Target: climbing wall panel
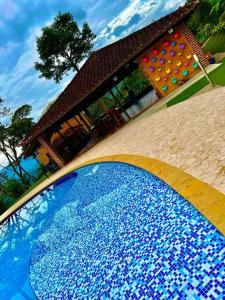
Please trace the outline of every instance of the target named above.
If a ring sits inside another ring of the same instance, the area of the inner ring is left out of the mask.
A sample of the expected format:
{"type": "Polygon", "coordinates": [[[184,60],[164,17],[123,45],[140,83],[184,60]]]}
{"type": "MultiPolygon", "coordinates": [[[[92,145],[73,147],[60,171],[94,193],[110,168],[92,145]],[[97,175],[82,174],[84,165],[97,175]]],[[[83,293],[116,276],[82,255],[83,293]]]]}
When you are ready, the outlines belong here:
{"type": "Polygon", "coordinates": [[[140,56],[139,60],[139,64],[155,89],[163,96],[165,96],[176,89],[195,75],[200,70],[198,65],[195,61],[193,57],[194,51],[182,31],[183,27],[179,26],[174,29],[172,33],[166,35],[157,42],[144,53],[140,56]]]}

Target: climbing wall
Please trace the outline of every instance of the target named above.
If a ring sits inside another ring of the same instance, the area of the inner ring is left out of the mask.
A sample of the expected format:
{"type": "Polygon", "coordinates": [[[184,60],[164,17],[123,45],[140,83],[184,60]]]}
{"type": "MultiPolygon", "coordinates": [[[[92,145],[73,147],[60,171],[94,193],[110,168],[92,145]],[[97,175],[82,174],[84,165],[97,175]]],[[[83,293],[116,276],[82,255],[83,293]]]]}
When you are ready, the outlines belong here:
{"type": "Polygon", "coordinates": [[[182,26],[175,28],[171,34],[167,34],[156,43],[150,48],[141,56],[139,60],[139,64],[155,89],[163,96],[165,96],[176,89],[191,78],[200,70],[198,65],[193,58],[194,50],[188,42],[182,30],[182,26]]]}

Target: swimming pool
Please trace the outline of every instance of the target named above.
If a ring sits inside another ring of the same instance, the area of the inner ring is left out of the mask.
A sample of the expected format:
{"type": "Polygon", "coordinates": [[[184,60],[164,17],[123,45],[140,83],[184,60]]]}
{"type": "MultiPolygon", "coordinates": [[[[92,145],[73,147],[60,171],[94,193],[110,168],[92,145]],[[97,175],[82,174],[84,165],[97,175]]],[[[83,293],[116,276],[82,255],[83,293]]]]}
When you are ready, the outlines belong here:
{"type": "Polygon", "coordinates": [[[50,187],[41,195],[34,198],[12,216],[9,222],[1,225],[0,288],[0,299],[36,299],[35,294],[40,299],[166,299],[225,299],[225,239],[197,210],[165,183],[147,172],[133,166],[121,163],[101,163],[84,167],[77,171],[77,177],[70,178],[59,185],[50,187]]]}

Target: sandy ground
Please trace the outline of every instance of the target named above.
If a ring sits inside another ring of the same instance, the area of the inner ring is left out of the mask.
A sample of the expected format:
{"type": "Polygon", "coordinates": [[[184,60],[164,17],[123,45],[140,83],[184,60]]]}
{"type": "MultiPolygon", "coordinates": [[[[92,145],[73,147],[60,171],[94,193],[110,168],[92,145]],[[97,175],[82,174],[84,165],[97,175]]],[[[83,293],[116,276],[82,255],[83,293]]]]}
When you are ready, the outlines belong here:
{"type": "Polygon", "coordinates": [[[68,169],[88,160],[102,156],[117,154],[137,154],[161,160],[184,170],[190,174],[211,185],[224,193],[225,193],[225,88],[218,88],[210,92],[192,98],[184,102],[163,110],[132,123],[128,124],[116,133],[107,138],[63,168],[68,169]]]}

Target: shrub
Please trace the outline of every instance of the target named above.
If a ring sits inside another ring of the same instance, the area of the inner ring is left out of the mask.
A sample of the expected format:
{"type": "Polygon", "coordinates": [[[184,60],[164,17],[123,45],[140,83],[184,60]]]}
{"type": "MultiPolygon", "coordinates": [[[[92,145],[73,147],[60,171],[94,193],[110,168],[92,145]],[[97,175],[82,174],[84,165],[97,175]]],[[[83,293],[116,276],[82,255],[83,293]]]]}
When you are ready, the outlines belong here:
{"type": "Polygon", "coordinates": [[[15,200],[21,196],[25,191],[26,189],[22,183],[18,180],[14,179],[8,179],[4,184],[4,186],[3,186],[6,196],[7,196],[12,199],[15,200]]]}

